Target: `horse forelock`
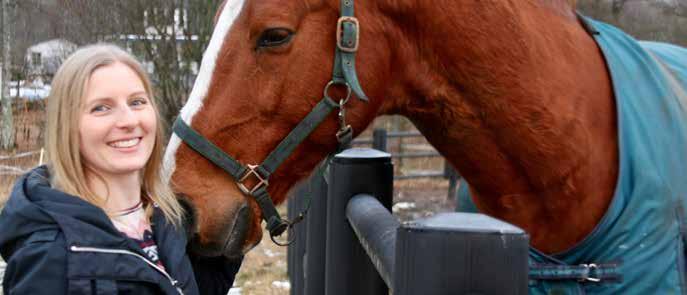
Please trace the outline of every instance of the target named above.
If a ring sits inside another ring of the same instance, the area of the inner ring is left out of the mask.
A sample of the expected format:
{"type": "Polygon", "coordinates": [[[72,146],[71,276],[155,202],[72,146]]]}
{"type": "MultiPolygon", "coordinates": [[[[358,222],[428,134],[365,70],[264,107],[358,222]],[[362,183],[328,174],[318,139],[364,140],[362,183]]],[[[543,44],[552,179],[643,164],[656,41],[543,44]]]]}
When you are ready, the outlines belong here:
{"type": "MultiPolygon", "coordinates": [[[[242,10],[243,5],[246,0],[225,0],[219,8],[220,11],[217,18],[214,30],[207,48],[203,56],[200,69],[189,97],[186,103],[180,112],[179,117],[190,125],[194,116],[202,107],[210,85],[212,81],[214,71],[217,59],[229,32],[233,24],[242,10]]],[[[176,168],[175,155],[181,143],[180,138],[173,134],[165,152],[164,163],[165,177],[168,181],[176,168]]]]}

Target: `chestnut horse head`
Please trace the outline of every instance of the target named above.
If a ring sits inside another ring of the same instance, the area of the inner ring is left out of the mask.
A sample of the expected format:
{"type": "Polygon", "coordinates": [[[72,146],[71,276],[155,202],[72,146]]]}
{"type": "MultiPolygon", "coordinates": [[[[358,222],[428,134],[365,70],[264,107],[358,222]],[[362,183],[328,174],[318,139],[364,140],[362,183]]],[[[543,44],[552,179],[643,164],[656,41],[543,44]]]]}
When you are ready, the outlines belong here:
{"type": "MultiPolygon", "coordinates": [[[[358,25],[352,16],[337,24],[340,9],[338,1],[226,1],[221,9],[213,37],[205,54],[199,77],[188,102],[179,118],[235,161],[239,167],[234,177],[204,158],[186,144],[181,144],[177,135],[172,138],[167,156],[168,165],[174,168],[173,183],[177,190],[191,201],[196,212],[197,244],[204,254],[236,256],[244,253],[261,239],[260,223],[263,212],[260,205],[248,194],[261,188],[261,179],[269,175],[269,186],[265,186],[274,203],[280,203],[294,184],[308,175],[313,168],[326,154],[337,146],[337,133],[345,131],[336,116],[327,114],[343,102],[353,130],[363,130],[376,115],[382,101],[368,101],[355,76],[354,56],[357,48],[358,25]],[[312,133],[286,157],[276,171],[253,170],[255,166],[278,166],[263,163],[271,152],[318,103],[325,109],[322,114],[314,114],[324,122],[314,122],[312,133]],[[338,48],[340,71],[332,76],[335,60],[335,48],[338,48]]],[[[371,62],[357,67],[366,74],[360,77],[370,89],[381,89],[371,77],[388,75],[390,57],[383,46],[366,50],[366,58],[371,62]]],[[[373,34],[380,35],[384,32],[362,29],[367,39],[373,34]]],[[[373,91],[369,93],[378,96],[382,93],[373,91]]],[[[353,1],[345,0],[352,8],[353,1]]]]}
{"type": "MultiPolygon", "coordinates": [[[[172,137],[166,155],[166,164],[174,186],[192,205],[196,216],[194,247],[200,254],[238,256],[248,251],[261,239],[261,220],[264,210],[249,193],[255,188],[265,188],[273,203],[282,203],[290,187],[306,177],[327,154],[335,150],[341,125],[335,114],[328,114],[273,172],[249,166],[261,164],[289,133],[328,95],[331,110],[346,94],[345,80],[354,94],[345,106],[347,124],[356,132],[363,131],[376,115],[394,113],[408,116],[425,135],[485,197],[506,195],[515,190],[524,195],[535,187],[548,186],[571,173],[568,168],[552,169],[551,165],[576,164],[580,153],[571,141],[578,140],[576,127],[565,123],[573,111],[585,113],[584,100],[577,101],[577,109],[549,99],[562,89],[576,89],[574,84],[600,83],[568,92],[573,96],[584,96],[587,92],[601,95],[588,111],[598,131],[612,133],[613,122],[596,118],[612,111],[612,103],[599,106],[599,101],[612,100],[606,73],[598,50],[577,21],[570,0],[502,1],[458,1],[384,0],[355,2],[355,15],[360,26],[352,19],[341,21],[342,7],[353,4],[354,0],[226,0],[219,10],[215,28],[193,90],[179,117],[188,133],[196,132],[234,160],[224,169],[204,157],[177,136],[172,137]],[[344,73],[349,65],[357,75],[358,87],[349,73],[336,76],[335,66],[337,54],[346,54],[350,59],[339,59],[344,73]],[[599,73],[576,80],[543,78],[570,74],[578,70],[599,73]],[[525,115],[550,106],[563,109],[559,115],[543,110],[534,118],[525,115]],[[510,127],[513,121],[523,122],[521,131],[501,132],[499,128],[510,127]],[[541,152],[528,139],[547,138],[541,152]],[[543,123],[568,128],[563,132],[551,132],[552,128],[540,128],[543,123]],[[339,86],[323,96],[324,87],[333,80],[339,86]],[[345,28],[359,29],[359,43],[355,41],[357,36],[345,28]],[[264,175],[269,173],[269,186],[262,185],[264,175]],[[559,44],[552,45],[551,39],[565,40],[559,44]],[[514,155],[510,151],[528,153],[533,155],[514,155]],[[591,60],[587,65],[576,62],[582,59],[591,60]],[[561,140],[553,146],[547,140],[561,140]],[[239,176],[224,171],[234,169],[239,176]],[[503,180],[504,185],[492,184],[503,180]]],[[[498,211],[522,208],[485,200],[476,204],[482,209],[531,230],[528,225],[535,211],[519,210],[526,217],[498,211]]],[[[594,211],[584,215],[594,219],[601,215],[594,211]]]]}

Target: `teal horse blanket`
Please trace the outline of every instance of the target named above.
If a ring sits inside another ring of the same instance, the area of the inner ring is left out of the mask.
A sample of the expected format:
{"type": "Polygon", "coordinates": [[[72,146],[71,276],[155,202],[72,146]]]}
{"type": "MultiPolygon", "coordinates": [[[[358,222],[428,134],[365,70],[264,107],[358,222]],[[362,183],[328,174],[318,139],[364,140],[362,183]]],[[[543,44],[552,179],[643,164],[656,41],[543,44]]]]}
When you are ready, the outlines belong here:
{"type": "MultiPolygon", "coordinates": [[[[535,249],[530,250],[530,294],[687,294],[685,248],[687,229],[686,213],[687,203],[687,86],[687,49],[667,44],[648,42],[639,42],[612,26],[584,18],[605,57],[612,78],[617,108],[620,167],[614,198],[607,212],[593,232],[572,249],[553,255],[545,255],[535,249]]],[[[459,194],[459,211],[476,211],[464,184],[459,194]]]]}

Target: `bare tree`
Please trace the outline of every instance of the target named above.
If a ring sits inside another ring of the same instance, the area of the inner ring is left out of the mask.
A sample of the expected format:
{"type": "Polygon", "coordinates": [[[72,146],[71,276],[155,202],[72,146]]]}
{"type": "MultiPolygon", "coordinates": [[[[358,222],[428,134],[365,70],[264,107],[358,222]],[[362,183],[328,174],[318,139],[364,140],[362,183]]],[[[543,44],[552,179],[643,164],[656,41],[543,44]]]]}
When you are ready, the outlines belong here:
{"type": "Polygon", "coordinates": [[[1,88],[2,92],[1,94],[2,116],[0,130],[0,148],[5,149],[11,149],[15,146],[14,137],[13,114],[12,102],[9,91],[10,71],[11,63],[11,43],[13,30],[14,10],[15,1],[7,0],[2,0],[1,6],[2,8],[2,56],[3,58],[1,80],[2,78],[1,88]]]}
{"type": "Polygon", "coordinates": [[[191,89],[204,49],[207,45],[211,36],[213,24],[212,18],[221,0],[131,0],[109,1],[75,0],[59,0],[66,14],[65,18],[69,19],[68,32],[77,36],[69,38],[79,44],[91,43],[95,41],[105,41],[118,43],[130,50],[151,70],[161,113],[168,126],[177,114],[191,89]]]}
{"type": "Polygon", "coordinates": [[[122,23],[124,18],[136,17],[136,15],[124,15],[119,6],[126,6],[129,0],[106,1],[80,0],[57,0],[56,6],[62,15],[64,30],[61,34],[67,39],[81,45],[107,40],[114,36],[124,33],[122,23]]]}
{"type": "MultiPolygon", "coordinates": [[[[212,32],[214,15],[221,0],[128,0],[106,1],[80,0],[0,0],[3,6],[12,2],[17,17],[9,23],[14,26],[12,44],[4,43],[2,49],[9,48],[11,57],[5,58],[6,51],[1,51],[0,57],[11,62],[4,65],[2,75],[5,80],[28,80],[32,68],[27,59],[27,49],[35,44],[52,39],[64,39],[80,46],[102,41],[116,43],[128,49],[142,61],[151,74],[161,114],[168,126],[184,103],[194,81],[204,50],[208,43],[212,32]]],[[[16,114],[13,122],[11,106],[3,107],[0,122],[0,142],[5,138],[17,140],[10,132],[21,134],[16,128],[22,124],[16,122],[16,114]]],[[[3,22],[2,41],[6,39],[5,28],[11,28],[3,22]]],[[[0,92],[0,98],[10,96],[5,86],[4,92],[0,92]]],[[[3,104],[12,102],[3,99],[3,104]]]]}
{"type": "Polygon", "coordinates": [[[134,32],[143,28],[147,37],[135,44],[141,49],[138,53],[142,59],[150,62],[154,69],[153,78],[157,87],[161,113],[169,125],[183,104],[192,87],[196,72],[200,64],[203,52],[209,41],[212,31],[212,18],[220,0],[128,0],[129,5],[122,7],[127,15],[135,15],[139,11],[138,18],[130,18],[124,19],[128,30],[134,32]]]}

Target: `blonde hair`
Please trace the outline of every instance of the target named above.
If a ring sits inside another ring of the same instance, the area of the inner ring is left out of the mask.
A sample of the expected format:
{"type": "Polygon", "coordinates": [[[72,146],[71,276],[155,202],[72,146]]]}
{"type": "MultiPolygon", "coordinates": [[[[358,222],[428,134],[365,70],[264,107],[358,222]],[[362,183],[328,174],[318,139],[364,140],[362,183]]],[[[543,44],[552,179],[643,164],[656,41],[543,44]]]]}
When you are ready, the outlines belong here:
{"type": "MultiPolygon", "coordinates": [[[[153,151],[141,173],[142,193],[159,206],[168,221],[176,226],[180,226],[183,215],[182,208],[162,174],[163,132],[159,112],[153,94],[150,80],[140,64],[132,55],[112,44],[96,44],[81,48],[72,54],[61,66],[54,77],[50,94],[48,98],[45,148],[52,186],[65,192],[79,197],[99,207],[104,209],[105,198],[96,195],[88,186],[80,153],[79,120],[85,92],[85,86],[94,71],[104,66],[121,63],[132,69],[140,79],[151,101],[158,122],[153,151]]],[[[153,213],[149,206],[147,212],[153,213]]]]}

